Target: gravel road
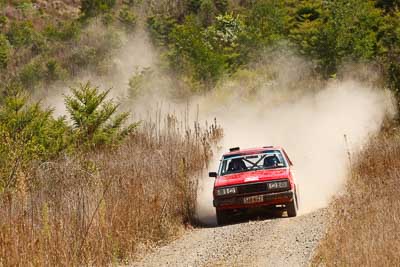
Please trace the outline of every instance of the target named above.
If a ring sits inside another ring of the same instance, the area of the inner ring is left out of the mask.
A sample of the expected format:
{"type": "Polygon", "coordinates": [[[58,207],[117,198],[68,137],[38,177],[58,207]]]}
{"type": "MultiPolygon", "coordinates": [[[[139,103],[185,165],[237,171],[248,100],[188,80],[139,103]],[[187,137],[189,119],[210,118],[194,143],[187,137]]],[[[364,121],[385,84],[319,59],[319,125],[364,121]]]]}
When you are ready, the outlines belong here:
{"type": "Polygon", "coordinates": [[[190,231],[181,238],[166,246],[157,249],[145,257],[141,262],[137,262],[132,266],[307,266],[318,243],[324,233],[326,213],[323,209],[315,212],[299,216],[295,218],[284,218],[243,221],[228,226],[207,228],[198,228],[190,231]]]}

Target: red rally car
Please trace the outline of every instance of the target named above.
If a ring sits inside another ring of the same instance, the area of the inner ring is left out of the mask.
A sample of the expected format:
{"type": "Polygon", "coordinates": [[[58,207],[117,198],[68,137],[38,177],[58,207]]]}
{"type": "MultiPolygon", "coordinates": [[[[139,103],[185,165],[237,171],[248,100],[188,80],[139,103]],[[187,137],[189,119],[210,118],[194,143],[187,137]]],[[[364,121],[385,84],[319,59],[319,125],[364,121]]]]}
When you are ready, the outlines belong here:
{"type": "Polygon", "coordinates": [[[220,225],[226,224],[231,216],[236,212],[258,207],[275,207],[284,208],[287,212],[288,217],[296,217],[298,209],[298,187],[293,176],[292,163],[284,149],[280,147],[271,146],[249,149],[231,148],[229,153],[223,154],[218,173],[214,172],[210,172],[208,176],[216,178],[213,191],[214,199],[213,204],[216,209],[217,222],[220,225]]]}

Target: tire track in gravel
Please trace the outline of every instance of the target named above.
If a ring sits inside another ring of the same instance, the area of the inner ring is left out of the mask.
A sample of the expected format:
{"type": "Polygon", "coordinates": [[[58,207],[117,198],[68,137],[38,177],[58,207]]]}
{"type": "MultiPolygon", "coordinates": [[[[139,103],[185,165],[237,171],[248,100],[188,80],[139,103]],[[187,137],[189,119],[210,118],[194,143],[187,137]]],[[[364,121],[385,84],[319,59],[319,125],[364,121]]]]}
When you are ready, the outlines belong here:
{"type": "Polygon", "coordinates": [[[312,213],[306,214],[293,218],[282,218],[243,222],[227,226],[210,228],[200,228],[192,230],[179,239],[163,247],[157,248],[151,253],[145,256],[143,260],[132,265],[135,266],[307,266],[319,241],[323,235],[325,230],[326,210],[319,210],[312,213]]]}

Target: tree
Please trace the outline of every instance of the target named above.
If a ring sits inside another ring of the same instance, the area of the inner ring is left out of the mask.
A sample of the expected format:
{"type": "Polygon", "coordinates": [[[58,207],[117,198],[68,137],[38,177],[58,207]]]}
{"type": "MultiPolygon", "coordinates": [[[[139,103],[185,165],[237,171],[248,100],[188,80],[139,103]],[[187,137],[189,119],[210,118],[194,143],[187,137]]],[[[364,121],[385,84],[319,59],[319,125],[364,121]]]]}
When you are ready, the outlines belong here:
{"type": "Polygon", "coordinates": [[[3,69],[7,67],[8,62],[10,58],[11,51],[11,47],[10,44],[7,39],[3,34],[0,34],[0,69],[3,69]]]}
{"type": "Polygon", "coordinates": [[[217,9],[220,13],[226,13],[228,10],[228,0],[214,0],[214,4],[217,9]]]}
{"type": "Polygon", "coordinates": [[[81,11],[86,18],[90,17],[94,17],[101,13],[104,13],[109,11],[115,6],[116,2],[116,0],[82,0],[81,3],[81,11]]]}
{"type": "Polygon", "coordinates": [[[205,82],[215,82],[223,72],[226,66],[225,57],[215,49],[207,39],[203,30],[196,22],[195,18],[190,16],[187,19],[183,25],[176,26],[170,35],[173,46],[173,48],[169,55],[172,65],[176,70],[185,72],[193,75],[195,79],[205,82]]]}
{"type": "Polygon", "coordinates": [[[52,115],[53,111],[50,109],[42,109],[38,103],[29,104],[28,100],[28,96],[17,88],[8,95],[0,109],[0,147],[0,192],[14,188],[18,179],[22,174],[34,160],[39,162],[51,159],[56,157],[67,148],[69,142],[67,136],[69,129],[64,118],[54,119],[52,115]]]}
{"type": "Polygon", "coordinates": [[[32,22],[28,21],[25,21],[21,22],[15,22],[11,23],[10,29],[7,33],[8,40],[9,40],[11,44],[15,47],[19,47],[31,45],[33,44],[35,37],[35,33],[32,22]]]}
{"type": "Polygon", "coordinates": [[[128,119],[129,113],[123,113],[117,114],[119,104],[115,104],[112,100],[106,100],[110,90],[101,92],[97,87],[92,87],[88,81],[86,84],[81,84],[76,88],[71,88],[72,95],[66,96],[65,101],[66,107],[73,125],[73,134],[76,146],[79,147],[83,146],[90,148],[103,145],[109,145],[117,143],[129,134],[137,127],[138,123],[128,124],[125,128],[124,125],[128,119]]]}
{"type": "Polygon", "coordinates": [[[378,41],[379,55],[379,61],[383,68],[384,75],[386,79],[388,88],[389,88],[394,92],[397,97],[398,106],[400,109],[400,64],[399,60],[400,56],[400,11],[388,13],[383,19],[383,23],[382,23],[378,33],[379,43],[378,41]]]}
{"type": "Polygon", "coordinates": [[[202,21],[203,26],[208,26],[212,24],[215,16],[217,12],[217,10],[212,0],[203,0],[201,3],[199,13],[200,20],[202,21]]]}
{"type": "Polygon", "coordinates": [[[300,5],[296,6],[295,21],[292,26],[290,34],[291,38],[298,47],[301,53],[312,58],[317,62],[320,71],[326,78],[335,73],[338,67],[345,60],[357,61],[364,60],[369,60],[375,57],[377,53],[377,33],[381,20],[381,10],[375,7],[373,1],[357,0],[339,0],[335,1],[331,1],[312,3],[307,2],[300,5]]]}
{"type": "Polygon", "coordinates": [[[127,32],[133,32],[135,28],[137,21],[136,15],[134,13],[130,8],[129,6],[126,6],[120,11],[118,19],[124,27],[127,32]]]}
{"type": "Polygon", "coordinates": [[[222,15],[218,15],[215,19],[215,24],[207,28],[206,32],[206,36],[213,47],[218,53],[224,56],[224,59],[227,64],[226,68],[230,70],[235,70],[240,63],[239,57],[243,56],[240,52],[241,47],[240,38],[244,32],[244,24],[240,17],[232,14],[226,14],[222,15]]]}
{"type": "Polygon", "coordinates": [[[247,30],[249,33],[249,37],[252,46],[256,48],[268,46],[274,42],[281,39],[286,33],[286,16],[287,11],[283,2],[278,0],[264,0],[262,1],[257,1],[251,9],[247,17],[247,30]]]}

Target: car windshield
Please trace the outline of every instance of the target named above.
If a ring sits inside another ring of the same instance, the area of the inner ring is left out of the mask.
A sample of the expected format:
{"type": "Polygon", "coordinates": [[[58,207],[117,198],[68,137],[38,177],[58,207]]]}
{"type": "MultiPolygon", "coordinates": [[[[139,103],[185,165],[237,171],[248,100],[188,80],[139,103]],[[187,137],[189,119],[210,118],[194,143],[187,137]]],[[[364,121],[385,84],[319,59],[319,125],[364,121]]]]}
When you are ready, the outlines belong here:
{"type": "Polygon", "coordinates": [[[286,163],[280,150],[268,150],[260,153],[247,155],[243,155],[237,154],[225,156],[222,161],[220,167],[220,176],[229,174],[255,170],[270,169],[286,167],[286,163]]]}

